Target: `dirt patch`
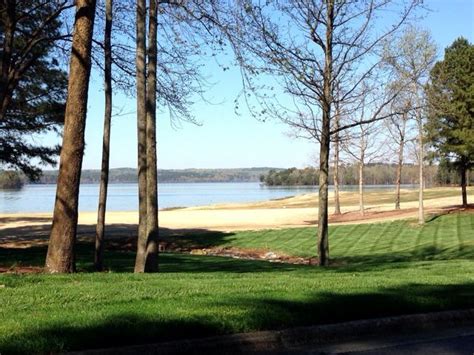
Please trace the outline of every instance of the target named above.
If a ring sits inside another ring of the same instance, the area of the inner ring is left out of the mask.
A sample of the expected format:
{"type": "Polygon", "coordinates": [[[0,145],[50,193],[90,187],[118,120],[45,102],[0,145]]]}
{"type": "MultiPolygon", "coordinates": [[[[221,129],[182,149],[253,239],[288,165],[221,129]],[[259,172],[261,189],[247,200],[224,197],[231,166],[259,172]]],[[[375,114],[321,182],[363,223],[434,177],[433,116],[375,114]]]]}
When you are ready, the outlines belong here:
{"type": "Polygon", "coordinates": [[[1,273],[14,274],[34,274],[41,273],[45,270],[44,269],[43,267],[30,266],[14,265],[15,266],[8,267],[4,267],[0,266],[0,275],[1,273]]]}
{"type": "Polygon", "coordinates": [[[228,257],[236,259],[253,260],[260,260],[278,263],[299,264],[312,264],[312,258],[308,258],[296,257],[263,249],[246,249],[231,247],[224,248],[213,248],[193,249],[188,252],[192,255],[202,255],[217,256],[228,257]]]}

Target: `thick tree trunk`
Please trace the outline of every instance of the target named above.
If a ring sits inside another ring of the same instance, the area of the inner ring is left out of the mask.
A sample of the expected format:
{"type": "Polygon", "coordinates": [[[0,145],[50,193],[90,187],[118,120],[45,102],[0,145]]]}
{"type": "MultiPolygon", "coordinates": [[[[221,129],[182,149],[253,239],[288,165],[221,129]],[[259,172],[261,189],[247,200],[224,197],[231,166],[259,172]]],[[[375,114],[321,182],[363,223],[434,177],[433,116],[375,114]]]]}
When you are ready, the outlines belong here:
{"type": "Polygon", "coordinates": [[[396,175],[396,186],[395,205],[395,209],[398,210],[400,209],[400,198],[401,182],[403,163],[404,152],[405,138],[406,123],[407,117],[407,113],[404,113],[400,137],[400,141],[398,153],[398,161],[396,175]]]}
{"type": "Polygon", "coordinates": [[[467,169],[464,167],[462,167],[461,170],[461,180],[462,200],[462,205],[465,209],[468,205],[467,196],[467,169]]]}
{"type": "Polygon", "coordinates": [[[139,222],[138,230],[137,251],[135,266],[135,272],[145,272],[147,241],[147,172],[146,121],[146,0],[137,0],[136,39],[136,74],[137,96],[137,130],[138,152],[138,158],[139,222]]]}
{"type": "Polygon", "coordinates": [[[419,213],[418,220],[419,224],[424,224],[425,221],[424,216],[423,193],[424,191],[424,168],[423,163],[424,157],[423,134],[423,123],[420,117],[418,118],[419,132],[419,208],[418,215],[419,213]]]}
{"type": "Polygon", "coordinates": [[[96,0],[76,0],[76,17],[75,21],[71,55],[67,98],[66,105],[64,129],[56,196],[52,226],[45,267],[48,272],[54,273],[75,272],[75,244],[77,225],[80,176],[84,149],[84,135],[86,119],[89,81],[91,64],[91,49],[96,0]]]}
{"type": "Polygon", "coordinates": [[[333,1],[328,1],[327,6],[327,21],[324,78],[324,99],[322,105],[323,114],[321,131],[320,152],[319,200],[318,221],[318,242],[317,242],[319,258],[318,263],[321,266],[329,266],[329,260],[328,223],[328,194],[329,172],[330,136],[330,123],[332,99],[332,53],[333,31],[334,7],[333,1]]]}
{"type": "Polygon", "coordinates": [[[147,151],[147,240],[145,270],[147,272],[156,272],[158,269],[158,197],[157,185],[158,187],[157,174],[156,123],[156,88],[157,47],[157,4],[156,0],[150,0],[149,13],[148,55],[147,86],[147,111],[146,115],[147,119],[146,127],[147,143],[146,141],[147,151]]]}
{"type": "Polygon", "coordinates": [[[106,0],[106,20],[104,38],[104,48],[105,62],[104,69],[105,103],[104,124],[103,141],[102,160],[100,184],[98,211],[98,217],[96,229],[96,238],[94,264],[97,271],[103,271],[103,259],[106,207],[108,182],[109,178],[110,137],[110,132],[112,112],[112,84],[111,80],[112,62],[111,41],[112,21],[112,0],[106,0]]]}
{"type": "MultiPolygon", "coordinates": [[[[333,178],[334,182],[334,198],[335,206],[334,215],[340,215],[341,213],[340,205],[339,186],[339,152],[339,133],[336,133],[334,140],[334,174],[333,178]]],[[[335,127],[336,131],[339,127],[339,110],[340,109],[336,108],[335,127]]]]}

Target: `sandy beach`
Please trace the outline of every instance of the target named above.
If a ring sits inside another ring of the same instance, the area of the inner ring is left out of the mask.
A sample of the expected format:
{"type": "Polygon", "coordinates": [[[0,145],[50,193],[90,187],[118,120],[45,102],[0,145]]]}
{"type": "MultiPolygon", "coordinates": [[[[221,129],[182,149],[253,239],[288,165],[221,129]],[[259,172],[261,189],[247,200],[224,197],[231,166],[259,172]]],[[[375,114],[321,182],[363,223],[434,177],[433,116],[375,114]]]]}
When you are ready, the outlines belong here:
{"type": "MultiPolygon", "coordinates": [[[[306,194],[288,198],[254,203],[226,204],[164,210],[159,212],[160,227],[171,229],[203,229],[221,231],[246,230],[298,227],[315,225],[317,220],[317,194],[306,194]]],[[[393,192],[367,192],[365,196],[365,216],[359,214],[358,196],[356,192],[342,192],[341,197],[341,204],[342,216],[330,216],[330,223],[368,223],[387,220],[403,219],[417,216],[418,201],[416,191],[405,189],[402,193],[402,201],[401,210],[394,211],[393,192]]],[[[20,229],[27,233],[28,228],[48,226],[51,222],[52,214],[36,213],[26,214],[0,214],[0,233],[4,235],[8,231],[13,232],[20,229]]],[[[459,188],[435,188],[426,190],[426,198],[424,202],[426,213],[432,213],[443,208],[459,205],[461,201],[459,188]]],[[[107,212],[106,221],[112,229],[118,225],[135,225],[138,221],[138,212],[107,212]]],[[[79,225],[92,226],[96,223],[96,212],[80,212],[79,217],[79,225]]],[[[474,192],[474,187],[469,187],[468,198],[471,203],[474,192]]],[[[332,214],[333,208],[331,195],[330,209],[332,214]]]]}

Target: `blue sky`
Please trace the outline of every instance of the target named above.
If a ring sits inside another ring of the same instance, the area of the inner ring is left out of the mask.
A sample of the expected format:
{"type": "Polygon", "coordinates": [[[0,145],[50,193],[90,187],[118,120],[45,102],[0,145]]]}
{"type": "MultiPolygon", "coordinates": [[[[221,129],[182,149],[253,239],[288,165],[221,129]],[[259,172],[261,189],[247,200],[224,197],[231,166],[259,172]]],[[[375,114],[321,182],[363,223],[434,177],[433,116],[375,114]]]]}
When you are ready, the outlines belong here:
{"type": "MultiPolygon", "coordinates": [[[[291,137],[286,126],[276,121],[258,122],[243,111],[239,117],[234,112],[234,101],[240,90],[240,75],[238,70],[234,69],[224,72],[213,65],[209,65],[206,70],[215,84],[205,96],[216,105],[197,101],[191,109],[197,120],[201,122],[201,126],[184,123],[177,129],[172,127],[166,114],[159,114],[158,125],[159,168],[164,169],[199,168],[223,168],[264,166],[281,167],[302,167],[313,164],[317,151],[317,143],[291,137]]],[[[432,10],[420,25],[430,30],[433,38],[438,46],[440,58],[444,49],[460,36],[466,37],[473,43],[474,29],[474,0],[425,0],[425,4],[432,10]]],[[[93,72],[90,90],[88,118],[86,128],[86,149],[83,165],[83,169],[100,169],[103,116],[103,93],[101,75],[93,72]]],[[[114,118],[112,126],[111,167],[136,167],[136,120],[135,113],[114,118]]],[[[118,93],[114,98],[114,106],[121,107],[124,112],[135,112],[135,100],[118,93]]],[[[54,140],[51,136],[46,141],[54,140]]]]}

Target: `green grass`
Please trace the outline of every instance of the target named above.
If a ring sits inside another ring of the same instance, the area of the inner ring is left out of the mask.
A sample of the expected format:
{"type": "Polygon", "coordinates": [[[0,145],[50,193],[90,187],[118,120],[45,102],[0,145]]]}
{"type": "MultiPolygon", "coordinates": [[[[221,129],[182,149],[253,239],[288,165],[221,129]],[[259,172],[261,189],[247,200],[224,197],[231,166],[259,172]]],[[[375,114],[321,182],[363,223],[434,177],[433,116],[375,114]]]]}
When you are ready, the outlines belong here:
{"type": "MultiPolygon", "coordinates": [[[[442,260],[464,258],[474,258],[474,213],[453,213],[449,215],[433,216],[424,226],[419,226],[414,221],[404,220],[381,223],[331,226],[329,230],[330,252],[331,258],[341,263],[352,264],[382,263],[397,261],[442,260]]],[[[201,248],[214,247],[234,247],[250,249],[262,249],[294,256],[311,257],[316,255],[316,228],[296,228],[294,229],[255,231],[228,233],[208,233],[192,236],[184,236],[177,239],[182,246],[201,248]]]]}
{"type": "MultiPolygon", "coordinates": [[[[0,290],[0,350],[1,354],[60,351],[152,342],[174,339],[341,321],[382,316],[470,307],[474,307],[474,214],[455,213],[433,219],[421,228],[406,221],[369,225],[339,226],[330,229],[331,254],[338,266],[327,269],[216,257],[164,254],[160,257],[161,273],[150,275],[135,275],[130,273],[134,257],[132,252],[107,252],[107,263],[113,271],[99,274],[83,272],[73,275],[0,275],[0,290]]],[[[183,243],[269,249],[302,256],[312,256],[315,246],[315,228],[257,232],[219,233],[182,238],[183,243]]],[[[45,253],[44,246],[25,249],[0,249],[0,265],[24,264],[41,266],[45,253]]],[[[78,247],[78,266],[81,271],[90,270],[92,255],[91,245],[83,244],[78,247]]]]}

